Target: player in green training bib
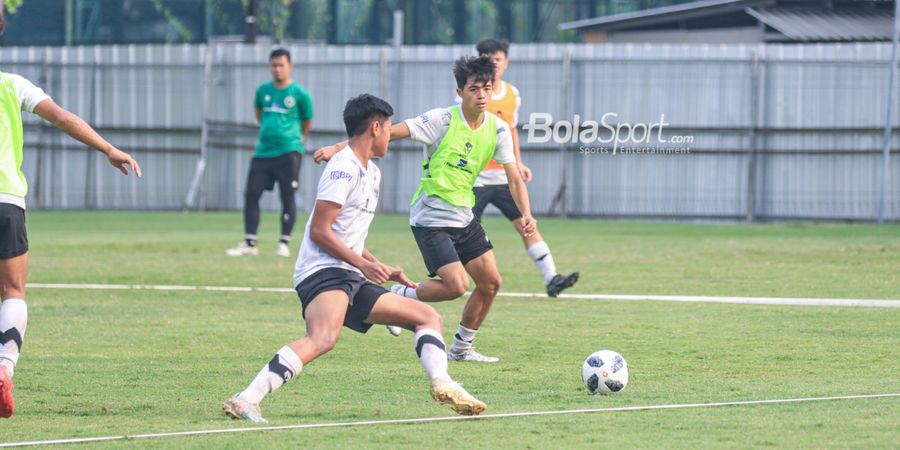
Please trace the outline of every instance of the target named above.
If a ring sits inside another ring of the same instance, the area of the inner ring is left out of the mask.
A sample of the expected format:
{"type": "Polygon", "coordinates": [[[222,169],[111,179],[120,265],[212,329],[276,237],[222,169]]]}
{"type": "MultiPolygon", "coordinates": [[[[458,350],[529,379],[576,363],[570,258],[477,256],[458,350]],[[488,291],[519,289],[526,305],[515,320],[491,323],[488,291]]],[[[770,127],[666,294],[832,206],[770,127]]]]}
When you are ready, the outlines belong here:
{"type": "MultiPolygon", "coordinates": [[[[22,169],[24,136],[22,111],[36,114],[76,140],[105,154],[110,164],[127,175],[130,167],[140,177],[141,169],[131,155],[116,148],[105,140],[81,118],[57,105],[43,90],[19,75],[0,72],[0,292],[2,299],[0,310],[0,418],[10,418],[15,409],[12,377],[22,348],[28,317],[28,310],[25,300],[26,280],[28,272],[29,247],[26,229],[25,211],[28,186],[22,169]]],[[[0,1],[0,36],[2,36],[5,23],[2,1],[0,1]]]]}
{"type": "MultiPolygon", "coordinates": [[[[525,185],[517,165],[508,124],[487,110],[496,68],[489,56],[459,58],[453,68],[462,105],[435,109],[391,127],[391,140],[410,138],[427,146],[424,157],[420,185],[411,202],[409,222],[430,277],[439,277],[420,283],[416,289],[401,285],[390,288],[395,293],[427,302],[453,300],[465,294],[470,286],[469,275],[475,282],[474,289],[465,306],[459,326],[447,354],[450,359],[462,361],[496,362],[500,359],[475,352],[473,341],[478,330],[485,319],[500,288],[501,280],[492,246],[472,208],[476,202],[473,189],[477,176],[492,159],[501,164],[508,178],[511,195],[520,212],[523,233],[528,236],[536,230],[525,185]]],[[[316,161],[327,159],[345,146],[344,142],[316,151],[316,161]]],[[[399,330],[391,329],[393,335],[399,330]]]]}
{"type": "Polygon", "coordinates": [[[259,201],[264,191],[272,190],[277,181],[282,204],[281,233],[275,255],[290,257],[289,242],[296,218],[296,205],[294,196],[299,184],[298,178],[301,165],[301,156],[305,151],[303,143],[312,126],[313,108],[311,97],[305,88],[291,80],[290,74],[292,67],[289,51],[277,48],[270,55],[270,67],[273,80],[258,87],[254,102],[255,114],[260,126],[258,143],[250,166],[245,193],[244,218],[245,238],[237,247],[229,249],[226,253],[231,256],[258,255],[257,234],[260,218],[259,201]]]}

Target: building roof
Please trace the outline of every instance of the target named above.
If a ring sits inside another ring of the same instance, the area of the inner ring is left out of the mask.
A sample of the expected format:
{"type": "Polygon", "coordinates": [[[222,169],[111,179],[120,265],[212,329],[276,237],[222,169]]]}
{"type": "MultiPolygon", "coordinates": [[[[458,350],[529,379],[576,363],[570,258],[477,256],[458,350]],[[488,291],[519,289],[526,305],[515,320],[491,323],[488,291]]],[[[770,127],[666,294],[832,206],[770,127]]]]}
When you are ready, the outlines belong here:
{"type": "Polygon", "coordinates": [[[716,14],[745,11],[745,8],[770,6],[775,4],[775,0],[702,0],[693,2],[660,7],[626,13],[568,22],[558,25],[559,30],[580,29],[589,28],[603,30],[612,30],[638,27],[708,16],[716,14]]]}
{"type": "Polygon", "coordinates": [[[774,7],[748,7],[745,12],[794,41],[873,41],[890,40],[892,36],[893,18],[891,12],[886,10],[836,9],[831,10],[800,8],[774,7]]]}

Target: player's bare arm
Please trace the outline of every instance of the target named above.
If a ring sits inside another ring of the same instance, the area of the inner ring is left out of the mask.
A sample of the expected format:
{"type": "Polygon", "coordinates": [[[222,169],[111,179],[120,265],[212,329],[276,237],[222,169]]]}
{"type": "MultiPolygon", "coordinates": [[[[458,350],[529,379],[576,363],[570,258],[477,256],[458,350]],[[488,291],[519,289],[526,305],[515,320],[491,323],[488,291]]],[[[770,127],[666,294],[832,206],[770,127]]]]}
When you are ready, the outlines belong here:
{"type": "Polygon", "coordinates": [[[518,165],[519,172],[521,173],[523,181],[527,183],[532,180],[532,171],[524,163],[521,157],[518,127],[510,127],[510,128],[515,158],[518,165]]]}
{"type": "Polygon", "coordinates": [[[255,116],[257,124],[260,124],[261,122],[261,110],[257,108],[258,109],[254,109],[255,113],[255,116]]]}
{"type": "Polygon", "coordinates": [[[301,121],[301,137],[304,142],[306,142],[309,134],[312,127],[312,120],[305,120],[301,121]]]}
{"type": "MultiPolygon", "coordinates": [[[[345,148],[347,144],[347,140],[344,140],[335,144],[321,148],[314,153],[314,161],[318,164],[324,161],[328,161],[336,154],[345,148]]],[[[392,124],[390,140],[393,141],[408,138],[410,137],[410,131],[408,125],[402,121],[401,122],[392,124]]]]}
{"type": "Polygon", "coordinates": [[[536,221],[532,215],[530,207],[530,201],[525,183],[520,173],[520,171],[516,163],[507,163],[502,165],[509,181],[510,192],[519,210],[522,214],[522,227],[525,236],[529,236],[536,231],[536,221]]]}
{"type": "Polygon", "coordinates": [[[39,103],[34,109],[34,113],[51,123],[57,128],[79,141],[105,154],[111,164],[125,175],[129,174],[128,165],[132,168],[138,177],[143,176],[140,167],[131,155],[116,148],[99,135],[94,129],[78,116],[59,106],[50,98],[39,103]]]}
{"type": "Polygon", "coordinates": [[[406,276],[402,268],[398,267],[394,267],[380,262],[368,249],[364,248],[361,256],[368,261],[375,262],[382,264],[389,269],[390,275],[389,280],[397,282],[414,289],[418,287],[418,284],[414,282],[406,276]]]}
{"type": "Polygon", "coordinates": [[[334,233],[332,227],[340,212],[341,204],[319,199],[316,203],[309,234],[312,241],[333,256],[344,261],[361,270],[366,277],[377,284],[382,284],[391,278],[392,268],[376,260],[369,260],[355,253],[342,241],[334,233]]]}

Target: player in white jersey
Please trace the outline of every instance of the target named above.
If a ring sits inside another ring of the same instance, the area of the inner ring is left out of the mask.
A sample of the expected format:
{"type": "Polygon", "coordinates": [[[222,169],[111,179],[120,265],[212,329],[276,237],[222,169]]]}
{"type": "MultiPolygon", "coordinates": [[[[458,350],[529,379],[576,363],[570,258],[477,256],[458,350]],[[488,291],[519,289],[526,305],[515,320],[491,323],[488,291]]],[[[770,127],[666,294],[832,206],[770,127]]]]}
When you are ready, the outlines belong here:
{"type": "Polygon", "coordinates": [[[414,331],[414,347],[431,382],[431,394],[436,401],[466,415],[478,414],[486,408],[485,404],[471,395],[449,377],[447,370],[447,356],[442,336],[442,318],[431,306],[389,292],[379,285],[389,280],[414,288],[415,284],[404,275],[402,269],[386,265],[365,249],[365,240],[378,201],[380,173],[372,158],[385,156],[390,138],[392,107],[377,97],[365,94],[346,102],[344,119],[349,144],[331,158],[320,179],[315,206],[307,224],[294,272],[295,287],[302,305],[307,328],[306,336],[281,348],[245,390],[225,400],[223,411],[232,418],[264,423],[258,404],[265,396],[299,374],[304,365],[331,350],[337,342],[342,326],[365,334],[373,324],[394,325],[414,331]]]}

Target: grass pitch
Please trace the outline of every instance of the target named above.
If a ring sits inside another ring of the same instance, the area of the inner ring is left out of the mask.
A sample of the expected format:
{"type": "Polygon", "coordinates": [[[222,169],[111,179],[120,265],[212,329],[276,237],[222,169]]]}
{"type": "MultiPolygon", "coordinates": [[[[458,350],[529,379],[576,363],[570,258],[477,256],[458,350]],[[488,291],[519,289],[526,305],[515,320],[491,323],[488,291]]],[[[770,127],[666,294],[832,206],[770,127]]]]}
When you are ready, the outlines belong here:
{"type": "MultiPolygon", "coordinates": [[[[499,298],[477,340],[479,350],[503,358],[497,365],[450,363],[451,374],[489,405],[488,413],[788,398],[900,392],[900,309],[851,308],[499,298]],[[623,353],[632,372],[629,386],[618,396],[589,396],[580,383],[580,365],[589,352],[608,347],[623,353]]],[[[227,420],[220,410],[221,399],[242,389],[278,348],[305,333],[298,300],[291,294],[269,293],[31,289],[28,294],[30,320],[16,378],[17,414],[0,423],[0,442],[254,426],[227,420]]],[[[803,297],[900,299],[900,227],[853,225],[685,225],[541,219],[539,224],[561,271],[580,270],[583,278],[571,293],[803,297]]],[[[91,447],[231,448],[346,447],[379,448],[573,448],[625,446],[643,448],[771,447],[888,448],[900,443],[900,397],[866,400],[514,418],[462,422],[283,431],[95,443],[91,447]]],[[[31,251],[31,282],[291,287],[292,261],[274,256],[277,216],[264,215],[259,258],[227,258],[223,252],[242,236],[239,214],[32,212],[28,217],[31,251]]],[[[413,351],[410,332],[395,338],[378,326],[364,336],[346,329],[335,351],[308,365],[300,376],[263,402],[263,412],[273,425],[448,416],[453,413],[429,400],[426,380],[413,351]]],[[[490,218],[484,224],[495,246],[506,292],[541,292],[544,286],[511,227],[504,219],[490,218]]],[[[367,245],[383,261],[401,265],[419,280],[426,274],[404,217],[383,215],[376,217],[367,245]]],[[[444,316],[448,340],[464,304],[460,301],[434,304],[444,316]]],[[[304,221],[300,221],[293,246],[295,253],[304,221]]]]}

